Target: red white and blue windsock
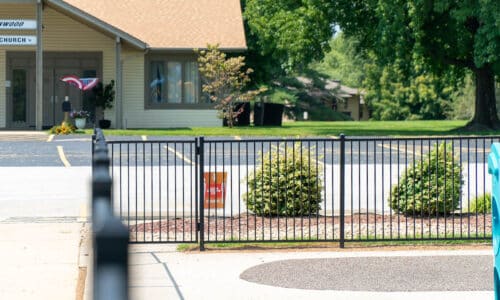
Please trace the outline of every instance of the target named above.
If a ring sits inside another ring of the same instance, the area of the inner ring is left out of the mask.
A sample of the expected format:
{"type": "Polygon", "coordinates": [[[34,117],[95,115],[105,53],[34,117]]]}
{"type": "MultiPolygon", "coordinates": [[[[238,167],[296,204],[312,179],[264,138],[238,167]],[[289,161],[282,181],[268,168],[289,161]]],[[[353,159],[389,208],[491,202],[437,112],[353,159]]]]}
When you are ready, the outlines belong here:
{"type": "Polygon", "coordinates": [[[80,78],[80,80],[83,84],[83,86],[82,90],[85,91],[91,89],[96,86],[99,80],[98,78],[80,78]]]}
{"type": "Polygon", "coordinates": [[[80,78],[74,75],[68,75],[61,78],[61,81],[65,82],[83,91],[86,91],[96,86],[99,80],[98,78],[80,78]]]}

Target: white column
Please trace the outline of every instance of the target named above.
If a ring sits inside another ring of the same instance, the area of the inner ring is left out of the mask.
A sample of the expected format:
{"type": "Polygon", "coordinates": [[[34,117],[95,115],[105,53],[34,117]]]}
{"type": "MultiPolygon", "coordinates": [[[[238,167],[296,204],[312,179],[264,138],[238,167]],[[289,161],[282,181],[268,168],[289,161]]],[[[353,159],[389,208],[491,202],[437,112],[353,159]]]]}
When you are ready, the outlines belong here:
{"type": "Polygon", "coordinates": [[[115,48],[116,55],[115,56],[116,60],[115,64],[116,64],[115,88],[115,105],[116,111],[115,109],[116,116],[115,120],[117,129],[122,128],[123,118],[123,112],[122,89],[122,77],[121,54],[121,41],[120,37],[116,37],[116,41],[115,48]]]}
{"type": "Polygon", "coordinates": [[[42,130],[43,122],[43,50],[42,37],[43,5],[42,0],[37,0],[37,35],[36,58],[36,112],[35,116],[36,130],[42,130]]]}

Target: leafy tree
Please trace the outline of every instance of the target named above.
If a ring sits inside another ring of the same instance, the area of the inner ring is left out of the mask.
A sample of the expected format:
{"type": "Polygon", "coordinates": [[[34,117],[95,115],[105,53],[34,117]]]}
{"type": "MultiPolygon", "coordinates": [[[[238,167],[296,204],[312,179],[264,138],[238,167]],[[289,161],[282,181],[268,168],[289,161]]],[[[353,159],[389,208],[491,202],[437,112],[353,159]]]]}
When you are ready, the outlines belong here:
{"type": "Polygon", "coordinates": [[[373,51],[366,50],[362,52],[358,50],[360,42],[356,38],[346,36],[341,32],[330,41],[331,50],[325,54],[325,58],[320,62],[313,63],[309,66],[332,78],[341,80],[343,84],[362,89],[365,94],[365,99],[370,106],[372,118],[381,120],[432,119],[444,119],[451,106],[451,99],[452,93],[456,88],[455,80],[451,73],[440,76],[433,75],[423,63],[415,56],[410,62],[388,63],[377,57],[373,51]]]}
{"type": "Polygon", "coordinates": [[[458,83],[452,75],[446,74],[439,76],[433,74],[426,69],[424,65],[416,61],[409,62],[410,68],[403,70],[399,65],[395,63],[382,66],[375,61],[366,65],[367,74],[363,85],[366,92],[365,97],[371,108],[372,112],[372,118],[381,120],[434,119],[445,119],[452,106],[452,97],[458,83]]]}
{"type": "Polygon", "coordinates": [[[249,64],[259,72],[261,80],[268,80],[285,73],[302,69],[315,59],[321,59],[325,50],[329,47],[328,42],[332,35],[333,31],[329,14],[329,1],[325,0],[241,0],[244,11],[244,18],[246,23],[249,52],[249,64]],[[267,72],[267,76],[260,74],[267,72]]]}
{"type": "MultiPolygon", "coordinates": [[[[499,2],[495,0],[469,1],[427,0],[367,0],[339,0],[332,3],[332,9],[335,13],[334,20],[339,23],[348,35],[355,35],[362,41],[362,45],[368,45],[375,50],[379,58],[391,63],[399,61],[406,62],[412,61],[415,55],[422,58],[422,62],[431,68],[434,73],[439,75],[447,71],[453,72],[456,76],[463,77],[468,69],[474,74],[475,88],[475,97],[474,114],[469,126],[479,125],[494,128],[499,127],[495,97],[495,76],[500,75],[500,15],[499,2]]],[[[402,68],[403,72],[411,71],[411,66],[407,65],[407,69],[402,68]]]]}
{"type": "Polygon", "coordinates": [[[365,78],[365,73],[364,69],[365,65],[369,61],[364,53],[357,52],[359,41],[351,37],[346,37],[343,33],[339,33],[329,41],[330,50],[326,52],[324,58],[320,61],[313,62],[309,67],[321,73],[326,75],[330,78],[343,81],[341,83],[348,86],[357,88],[362,87],[362,84],[365,78]]]}
{"type": "MultiPolygon", "coordinates": [[[[468,74],[464,79],[463,86],[462,84],[461,88],[453,92],[452,96],[453,100],[451,110],[447,114],[447,119],[464,120],[468,120],[472,118],[474,111],[474,107],[470,104],[472,99],[474,99],[475,93],[474,82],[473,82],[471,74],[468,74]]],[[[497,95],[497,99],[499,99],[497,95]]]]}
{"type": "Polygon", "coordinates": [[[242,113],[242,108],[235,111],[235,106],[237,101],[243,102],[251,100],[259,91],[243,91],[243,88],[250,82],[249,74],[254,71],[249,68],[244,71],[242,69],[245,65],[243,56],[233,57],[228,58],[225,53],[219,51],[218,45],[208,45],[206,50],[198,51],[198,59],[199,69],[203,82],[203,91],[209,94],[211,101],[215,103],[215,107],[219,112],[219,117],[227,120],[228,127],[233,127],[234,121],[237,116],[242,113]]]}

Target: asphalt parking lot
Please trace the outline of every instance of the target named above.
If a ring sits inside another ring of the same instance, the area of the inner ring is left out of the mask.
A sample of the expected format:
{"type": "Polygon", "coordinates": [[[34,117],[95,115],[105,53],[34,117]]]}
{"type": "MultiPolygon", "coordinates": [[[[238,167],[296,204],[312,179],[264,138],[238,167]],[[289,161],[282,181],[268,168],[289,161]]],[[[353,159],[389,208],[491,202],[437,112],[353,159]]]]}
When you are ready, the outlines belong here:
{"type": "MultiPolygon", "coordinates": [[[[49,135],[43,132],[0,132],[0,167],[5,166],[90,166],[91,158],[91,135],[73,135],[65,136],[49,135]]],[[[398,142],[388,140],[375,142],[368,140],[347,142],[345,157],[347,164],[372,164],[377,163],[408,164],[415,160],[419,160],[423,156],[440,141],[435,140],[398,142]]],[[[278,149],[283,150],[293,148],[292,142],[284,142],[282,138],[236,137],[207,137],[205,146],[206,160],[212,159],[212,163],[231,165],[241,163],[254,165],[261,153],[266,153],[271,149],[278,149]]],[[[194,143],[179,143],[179,141],[194,141],[194,137],[136,136],[107,136],[107,141],[125,141],[122,145],[114,144],[113,149],[115,163],[119,163],[120,155],[126,154],[144,156],[147,164],[152,151],[157,151],[158,146],[166,153],[171,153],[170,163],[180,165],[186,162],[193,161],[194,149],[194,143]],[[145,145],[137,146],[134,142],[147,140],[152,143],[145,145]]],[[[492,141],[488,140],[477,142],[472,139],[459,144],[456,140],[453,145],[457,163],[473,162],[484,163],[492,141]]],[[[340,158],[339,141],[334,139],[302,141],[302,146],[312,151],[312,156],[327,164],[338,164],[340,158]]]]}

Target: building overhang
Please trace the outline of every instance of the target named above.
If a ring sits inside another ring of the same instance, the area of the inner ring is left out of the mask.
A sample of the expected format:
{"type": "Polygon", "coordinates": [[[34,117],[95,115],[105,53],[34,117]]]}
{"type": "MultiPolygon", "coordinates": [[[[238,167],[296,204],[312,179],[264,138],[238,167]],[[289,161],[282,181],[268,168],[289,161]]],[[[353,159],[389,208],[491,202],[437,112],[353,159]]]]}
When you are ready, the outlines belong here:
{"type": "MultiPolygon", "coordinates": [[[[94,28],[113,38],[120,38],[120,40],[125,42],[135,47],[143,50],[148,48],[148,45],[144,42],[121,30],[79,9],[61,0],[43,0],[44,4],[68,16],[85,24],[90,27],[94,28]]],[[[36,1],[31,0],[31,3],[36,2],[36,1]]]]}

